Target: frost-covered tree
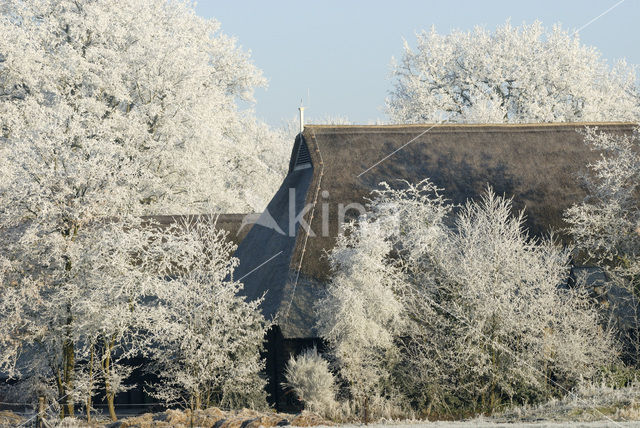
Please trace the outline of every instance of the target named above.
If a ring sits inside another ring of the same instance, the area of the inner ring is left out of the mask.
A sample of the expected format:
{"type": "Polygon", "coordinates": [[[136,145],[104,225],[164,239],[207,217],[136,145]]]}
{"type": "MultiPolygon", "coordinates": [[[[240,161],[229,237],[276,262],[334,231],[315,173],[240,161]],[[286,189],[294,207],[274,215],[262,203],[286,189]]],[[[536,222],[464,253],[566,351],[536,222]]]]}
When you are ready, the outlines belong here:
{"type": "Polygon", "coordinates": [[[640,292],[640,138],[638,129],[631,135],[614,135],[600,131],[595,127],[588,127],[585,131],[585,143],[590,145],[592,149],[602,152],[602,156],[590,166],[590,170],[584,177],[588,190],[588,194],[584,201],[569,208],[565,214],[565,219],[569,224],[569,231],[574,239],[579,251],[577,255],[581,262],[596,264],[606,269],[613,282],[629,292],[628,296],[631,301],[623,304],[622,312],[618,314],[628,318],[622,330],[629,330],[632,348],[632,359],[637,362],[637,356],[640,349],[640,339],[637,332],[640,322],[638,299],[640,292]]]}
{"type": "Polygon", "coordinates": [[[252,116],[251,111],[238,111],[236,100],[252,100],[253,89],[266,83],[260,71],[252,64],[247,53],[239,49],[233,39],[221,33],[219,22],[197,17],[190,0],[149,0],[139,1],[3,0],[0,27],[0,113],[3,136],[11,146],[43,138],[88,140],[97,143],[114,141],[143,152],[146,158],[139,166],[151,174],[135,196],[146,202],[146,212],[196,212],[261,210],[280,183],[289,144],[252,116]]]}
{"type": "MultiPolygon", "coordinates": [[[[3,242],[0,248],[9,262],[5,267],[4,280],[1,284],[3,310],[1,314],[0,332],[3,368],[13,377],[22,378],[33,384],[32,399],[37,394],[52,395],[41,389],[56,388],[56,401],[64,404],[60,415],[71,415],[78,400],[90,410],[92,397],[98,388],[106,391],[106,396],[113,418],[113,399],[116,393],[122,390],[122,371],[117,365],[115,351],[134,350],[129,347],[132,321],[137,314],[136,307],[143,300],[146,292],[145,283],[157,282],[161,279],[135,265],[131,255],[142,248],[145,234],[137,230],[139,223],[122,220],[103,224],[83,224],[67,219],[74,229],[72,237],[68,237],[54,228],[66,226],[64,221],[57,222],[35,215],[10,233],[11,242],[3,242]]],[[[4,222],[11,221],[2,214],[4,232],[10,227],[4,222]]]]}
{"type": "Polygon", "coordinates": [[[166,273],[166,284],[156,289],[145,308],[145,317],[153,342],[148,352],[153,362],[149,367],[160,379],[160,383],[153,385],[152,393],[168,405],[178,403],[193,410],[216,404],[226,407],[266,407],[265,382],[258,374],[264,367],[260,355],[267,324],[258,309],[261,299],[249,302],[237,294],[243,285],[231,278],[238,260],[230,257],[236,246],[225,240],[226,233],[215,229],[213,223],[191,220],[177,226],[170,237],[162,238],[146,256],[161,263],[151,270],[166,273]]]}
{"type": "MultiPolygon", "coordinates": [[[[127,361],[128,357],[141,356],[148,360],[146,367],[156,373],[161,380],[154,388],[154,393],[168,404],[177,402],[199,408],[212,403],[257,407],[264,404],[264,383],[259,374],[263,367],[260,352],[266,325],[257,308],[261,301],[247,302],[237,294],[242,284],[228,279],[237,263],[231,256],[235,246],[226,240],[225,233],[215,229],[215,223],[193,219],[164,230],[151,223],[123,223],[115,217],[101,225],[79,229],[76,239],[62,258],[72,265],[44,271],[27,272],[20,263],[24,261],[10,252],[3,271],[0,341],[3,369],[9,369],[13,377],[26,380],[28,394],[49,396],[62,404],[61,416],[70,416],[79,402],[90,416],[92,398],[100,391],[104,392],[111,418],[116,419],[114,400],[116,395],[130,387],[126,382],[133,368],[127,361]]],[[[9,249],[19,251],[27,246],[47,244],[47,240],[30,240],[18,234],[20,244],[9,249]]]]}
{"type": "Polygon", "coordinates": [[[385,262],[392,249],[392,242],[379,238],[383,234],[380,223],[362,221],[357,228],[354,223],[346,227],[347,232],[338,237],[337,245],[330,255],[330,261],[334,275],[326,290],[326,295],[317,303],[318,323],[317,327],[320,335],[329,345],[332,359],[338,368],[340,376],[349,384],[349,393],[356,406],[365,412],[369,411],[370,402],[378,398],[386,398],[389,394],[389,384],[390,370],[396,357],[395,334],[399,332],[402,322],[402,307],[393,291],[393,268],[385,262]]]}
{"type": "Polygon", "coordinates": [[[331,255],[336,271],[332,285],[319,309],[321,333],[326,336],[333,352],[339,352],[355,338],[369,344],[361,347],[358,358],[369,371],[340,371],[350,386],[367,382],[370,377],[384,373],[391,399],[401,397],[418,411],[448,413],[463,410],[492,410],[505,401],[526,402],[566,393],[580,381],[594,378],[601,367],[615,360],[615,346],[610,332],[601,327],[600,318],[584,289],[564,287],[568,274],[568,254],[550,241],[538,241],[527,236],[523,214],[513,216],[510,200],[497,196],[490,190],[478,201],[472,201],[455,211],[431,183],[425,181],[402,189],[384,188],[375,192],[367,213],[341,237],[331,255]],[[394,359],[381,362],[379,348],[372,347],[382,339],[386,350],[393,349],[394,359]],[[352,296],[347,304],[356,310],[338,312],[335,308],[343,307],[344,296],[352,296]],[[394,323],[380,323],[381,314],[393,314],[394,323]],[[350,319],[347,330],[341,316],[350,319]],[[371,295],[352,291],[370,290],[371,295]],[[351,284],[356,280],[362,283],[356,287],[351,284]]]}
{"type": "Polygon", "coordinates": [[[393,87],[387,100],[387,111],[392,121],[399,123],[423,123],[444,121],[470,123],[498,123],[608,121],[636,120],[640,115],[640,102],[635,69],[622,61],[610,67],[596,48],[582,45],[576,33],[570,33],[557,25],[548,32],[539,21],[515,28],[509,22],[492,32],[478,26],[471,32],[454,31],[447,35],[438,34],[435,29],[417,34],[417,45],[413,50],[405,40],[403,57],[397,64],[394,60],[392,73],[393,87]]]}
{"type": "Polygon", "coordinates": [[[590,193],[583,202],[568,209],[565,219],[570,223],[570,231],[588,260],[597,262],[624,276],[637,281],[640,274],[640,207],[637,202],[640,192],[640,137],[638,129],[631,135],[613,135],[600,131],[595,127],[589,127],[584,131],[585,143],[590,145],[593,150],[601,151],[604,155],[590,166],[591,173],[584,176],[590,193]]]}
{"type": "MultiPolygon", "coordinates": [[[[600,317],[585,289],[564,287],[568,273],[568,254],[550,241],[538,241],[527,236],[523,214],[512,215],[511,201],[497,196],[489,190],[480,201],[467,203],[456,216],[454,226],[436,248],[421,245],[409,261],[402,260],[402,270],[409,274],[406,306],[416,335],[401,343],[410,357],[410,365],[405,377],[410,395],[422,396],[427,406],[447,407],[459,400],[480,410],[492,410],[505,401],[525,402],[568,393],[578,382],[595,378],[600,368],[614,361],[615,347],[611,334],[601,327],[600,317]]],[[[415,250],[411,237],[426,232],[423,225],[417,223],[417,229],[407,231],[408,251],[415,250]]]]}
{"type": "Polygon", "coordinates": [[[325,416],[330,416],[337,408],[336,396],[337,388],[334,376],[330,370],[329,362],[322,357],[318,352],[316,347],[307,349],[297,356],[290,359],[287,364],[285,373],[286,379],[284,386],[290,388],[296,395],[299,400],[304,403],[306,409],[307,409],[325,416]]]}
{"type": "Polygon", "coordinates": [[[89,261],[96,251],[115,257],[114,248],[125,248],[134,240],[107,241],[114,234],[126,235],[125,231],[136,229],[140,222],[138,217],[144,208],[140,202],[139,191],[155,178],[143,167],[153,158],[146,155],[152,152],[141,151],[136,139],[125,131],[128,126],[123,117],[100,118],[104,113],[102,109],[93,110],[94,104],[81,106],[66,102],[68,93],[57,98],[51,93],[45,104],[39,104],[26,97],[0,103],[4,135],[0,162],[5,173],[0,186],[0,231],[0,251],[5,259],[2,303],[8,310],[2,312],[3,336],[11,338],[2,354],[4,363],[13,364],[22,347],[29,344],[40,348],[30,352],[39,358],[45,358],[57,385],[59,397],[67,402],[67,413],[73,408],[76,347],[82,340],[79,300],[86,290],[103,280],[100,268],[89,261]],[[124,131],[117,135],[111,133],[118,126],[124,131]],[[93,120],[93,129],[82,124],[93,120]]]}
{"type": "MultiPolygon", "coordinates": [[[[63,416],[72,414],[79,400],[89,408],[96,388],[105,390],[109,403],[123,387],[128,369],[119,360],[148,346],[138,332],[150,331],[139,311],[146,297],[157,295],[172,283],[142,263],[151,242],[161,242],[155,230],[142,222],[141,214],[162,210],[181,212],[233,207],[259,207],[272,193],[271,171],[274,153],[261,145],[273,135],[268,128],[234,106],[237,97],[249,97],[253,87],[264,80],[230,38],[220,34],[217,23],[196,17],[191,3],[180,1],[81,1],[51,0],[43,1],[2,1],[0,20],[0,322],[0,370],[24,377],[37,393],[57,397],[63,416]],[[245,190],[236,187],[240,182],[248,185],[245,190]]],[[[156,256],[171,257],[169,250],[156,256]]]]}
{"type": "MultiPolygon", "coordinates": [[[[151,343],[149,332],[150,321],[147,312],[147,299],[165,288],[167,284],[164,278],[148,260],[149,247],[150,243],[169,240],[166,234],[137,219],[124,230],[120,221],[111,221],[98,230],[99,234],[90,234],[90,240],[76,247],[78,254],[74,255],[79,284],[73,301],[74,311],[74,328],[79,339],[75,349],[81,360],[77,363],[78,381],[85,385],[84,391],[76,386],[77,396],[83,403],[90,418],[92,396],[103,390],[111,420],[116,420],[114,400],[117,394],[131,388],[127,381],[134,367],[125,362],[128,358],[147,354],[151,343]]],[[[154,262],[170,258],[170,254],[153,252],[154,262]]],[[[60,293],[62,299],[65,293],[60,293]]]]}

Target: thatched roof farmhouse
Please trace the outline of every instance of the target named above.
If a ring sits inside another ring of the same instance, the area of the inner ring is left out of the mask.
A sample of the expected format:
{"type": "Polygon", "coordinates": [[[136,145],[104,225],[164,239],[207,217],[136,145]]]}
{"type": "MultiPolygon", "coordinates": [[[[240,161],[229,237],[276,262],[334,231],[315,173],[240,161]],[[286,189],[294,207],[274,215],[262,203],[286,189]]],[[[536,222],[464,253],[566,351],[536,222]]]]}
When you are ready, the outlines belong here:
{"type": "Polygon", "coordinates": [[[263,311],[266,318],[275,319],[276,327],[270,332],[267,348],[271,398],[279,407],[287,404],[280,388],[282,370],[290,354],[316,342],[314,303],[321,294],[330,274],[326,254],[334,245],[341,217],[356,217],[360,212],[350,208],[349,204],[365,204],[367,195],[383,181],[392,185],[399,180],[414,182],[428,178],[444,190],[444,195],[456,204],[478,196],[490,185],[499,193],[514,198],[515,209],[526,208],[527,225],[531,234],[539,236],[553,230],[561,232],[563,227],[562,213],[568,207],[583,200],[585,193],[578,174],[600,155],[585,145],[580,131],[589,125],[611,133],[631,133],[635,125],[630,123],[563,123],[557,124],[478,125],[306,126],[295,140],[288,174],[266,209],[240,243],[235,255],[241,262],[235,274],[244,284],[244,292],[249,299],[265,296],[263,311]]]}
{"type": "MultiPolygon", "coordinates": [[[[479,196],[489,184],[499,193],[513,198],[516,209],[526,208],[529,232],[538,237],[552,230],[563,232],[562,212],[568,207],[583,200],[586,194],[578,176],[600,155],[584,144],[580,131],[586,126],[596,126],[605,132],[631,134],[636,125],[628,123],[563,123],[558,124],[484,125],[308,126],[297,137],[293,147],[288,174],[263,214],[219,214],[205,217],[227,232],[227,238],[238,245],[235,255],[241,261],[234,276],[245,284],[243,292],[249,299],[264,296],[263,314],[276,325],[268,333],[265,352],[270,400],[280,411],[296,405],[292,395],[282,390],[284,366],[291,356],[310,346],[323,347],[314,328],[315,318],[314,304],[321,295],[330,275],[326,254],[334,245],[342,218],[356,218],[360,212],[353,207],[364,205],[371,191],[384,181],[392,185],[400,180],[416,182],[429,177],[452,202],[459,204],[479,196]]],[[[572,277],[585,277],[597,294],[607,279],[602,270],[577,266],[572,269],[572,277]]],[[[163,228],[195,218],[189,216],[167,215],[148,217],[163,228]]],[[[139,387],[118,396],[118,402],[141,403],[149,399],[139,387]]],[[[599,296],[604,302],[622,298],[611,294],[599,296]]]]}

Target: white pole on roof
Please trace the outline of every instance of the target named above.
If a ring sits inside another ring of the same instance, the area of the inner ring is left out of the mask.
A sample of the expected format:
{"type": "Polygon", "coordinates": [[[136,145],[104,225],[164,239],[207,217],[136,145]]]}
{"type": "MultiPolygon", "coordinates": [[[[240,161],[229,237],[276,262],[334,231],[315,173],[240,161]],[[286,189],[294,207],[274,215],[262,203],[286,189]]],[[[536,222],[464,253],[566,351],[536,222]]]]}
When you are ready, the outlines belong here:
{"type": "Polygon", "coordinates": [[[298,107],[299,113],[299,117],[300,125],[299,132],[302,133],[304,129],[304,111],[305,107],[303,105],[302,98],[301,100],[301,104],[299,108],[298,107]]]}

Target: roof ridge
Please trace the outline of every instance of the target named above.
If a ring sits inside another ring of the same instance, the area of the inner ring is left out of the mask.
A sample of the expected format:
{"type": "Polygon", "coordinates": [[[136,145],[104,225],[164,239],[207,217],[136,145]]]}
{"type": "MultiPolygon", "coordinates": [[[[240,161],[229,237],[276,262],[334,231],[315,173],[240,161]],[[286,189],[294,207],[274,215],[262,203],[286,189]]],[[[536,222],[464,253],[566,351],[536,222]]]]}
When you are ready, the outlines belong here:
{"type": "Polygon", "coordinates": [[[511,128],[526,127],[530,128],[543,127],[564,127],[587,126],[610,126],[614,125],[621,126],[638,126],[638,123],[632,122],[612,121],[610,122],[569,122],[515,123],[463,123],[431,124],[427,123],[417,124],[398,124],[376,125],[363,125],[359,124],[347,125],[313,124],[306,124],[305,128],[315,129],[324,128],[347,129],[390,129],[413,128],[422,128],[426,127],[439,128],[449,127],[450,128],[483,128],[492,127],[511,128]]]}

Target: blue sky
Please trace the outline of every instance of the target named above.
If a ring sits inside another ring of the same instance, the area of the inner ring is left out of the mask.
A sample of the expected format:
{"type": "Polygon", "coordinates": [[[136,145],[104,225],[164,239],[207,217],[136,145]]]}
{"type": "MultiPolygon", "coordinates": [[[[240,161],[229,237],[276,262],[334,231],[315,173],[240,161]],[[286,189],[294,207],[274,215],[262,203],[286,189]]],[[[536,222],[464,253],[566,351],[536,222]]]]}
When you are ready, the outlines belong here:
{"type": "MultiPolygon", "coordinates": [[[[540,20],[548,27],[559,21],[567,29],[577,30],[613,6],[620,0],[583,1],[490,1],[421,1],[397,0],[393,2],[333,0],[311,1],[246,0],[224,1],[200,0],[196,8],[198,14],[208,18],[213,17],[221,22],[223,32],[236,37],[243,48],[251,50],[254,63],[262,69],[269,82],[268,90],[257,90],[255,110],[258,116],[274,126],[297,115],[300,99],[304,97],[308,116],[315,118],[344,116],[359,124],[384,117],[383,104],[391,85],[388,77],[391,57],[401,55],[403,38],[413,43],[415,32],[435,25],[439,33],[446,33],[453,29],[467,30],[478,24],[493,29],[510,18],[513,25],[540,20]]],[[[583,29],[579,34],[583,43],[597,47],[609,63],[624,57],[630,64],[640,64],[640,0],[624,0],[621,4],[583,29]]]]}

